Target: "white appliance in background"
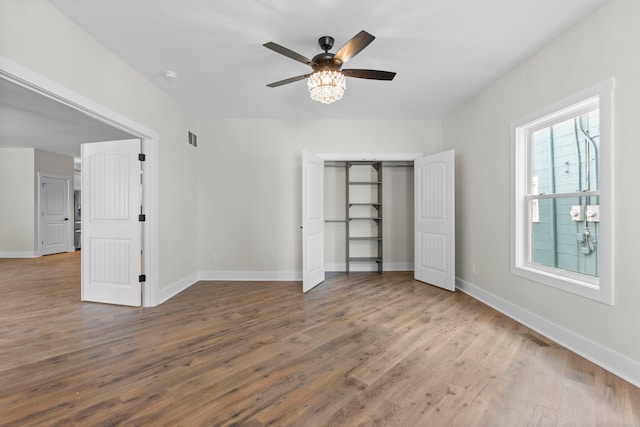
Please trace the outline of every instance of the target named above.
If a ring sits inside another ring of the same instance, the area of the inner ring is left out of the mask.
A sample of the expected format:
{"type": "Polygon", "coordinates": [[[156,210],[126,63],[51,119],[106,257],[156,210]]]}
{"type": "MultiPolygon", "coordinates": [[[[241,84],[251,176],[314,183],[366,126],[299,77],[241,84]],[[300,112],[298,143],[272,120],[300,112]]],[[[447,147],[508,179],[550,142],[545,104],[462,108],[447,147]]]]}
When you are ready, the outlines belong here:
{"type": "Polygon", "coordinates": [[[79,168],[79,164],[76,160],[74,174],[74,215],[74,246],[76,250],[81,249],[81,241],[82,243],[81,234],[81,171],[79,168]]]}

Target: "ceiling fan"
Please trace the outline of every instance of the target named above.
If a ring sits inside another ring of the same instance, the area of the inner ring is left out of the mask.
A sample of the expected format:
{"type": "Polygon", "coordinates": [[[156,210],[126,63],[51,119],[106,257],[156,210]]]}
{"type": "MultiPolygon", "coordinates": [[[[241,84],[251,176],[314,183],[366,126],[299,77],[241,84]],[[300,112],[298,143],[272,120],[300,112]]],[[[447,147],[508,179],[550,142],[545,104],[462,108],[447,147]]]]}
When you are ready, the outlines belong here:
{"type": "Polygon", "coordinates": [[[307,84],[312,99],[327,104],[334,102],[342,98],[346,86],[344,77],[350,77],[377,80],[393,80],[396,74],[395,72],[363,69],[341,69],[344,64],[370,44],[376,37],[362,30],[339,49],[337,53],[329,53],[334,43],[334,38],[329,36],[320,37],[319,44],[324,53],[320,53],[310,59],[278,44],[271,42],[265,43],[263,46],[283,55],[312,67],[313,72],[275,82],[266,85],[273,88],[308,78],[307,84]]]}

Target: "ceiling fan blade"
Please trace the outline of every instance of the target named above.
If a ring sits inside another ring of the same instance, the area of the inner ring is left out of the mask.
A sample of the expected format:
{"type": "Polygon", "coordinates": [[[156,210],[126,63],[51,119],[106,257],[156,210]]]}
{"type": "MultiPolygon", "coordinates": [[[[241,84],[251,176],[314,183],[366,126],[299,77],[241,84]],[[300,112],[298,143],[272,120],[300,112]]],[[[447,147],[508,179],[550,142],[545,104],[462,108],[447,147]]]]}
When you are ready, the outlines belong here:
{"type": "Polygon", "coordinates": [[[307,78],[311,75],[309,74],[304,74],[306,75],[302,75],[294,77],[293,77],[279,81],[269,84],[267,86],[272,88],[280,86],[291,83],[307,78]]]}
{"type": "Polygon", "coordinates": [[[382,71],[378,70],[354,69],[344,69],[342,71],[345,76],[348,77],[360,78],[378,80],[393,80],[396,74],[395,72],[382,71]]]}
{"type": "Polygon", "coordinates": [[[277,44],[272,42],[269,42],[262,45],[276,52],[295,60],[303,63],[310,66],[318,65],[314,61],[299,54],[289,49],[277,44]]]}
{"type": "Polygon", "coordinates": [[[339,60],[344,64],[351,58],[356,55],[371,43],[375,38],[374,36],[362,30],[355,36],[344,45],[340,49],[335,55],[334,58],[339,60]]]}

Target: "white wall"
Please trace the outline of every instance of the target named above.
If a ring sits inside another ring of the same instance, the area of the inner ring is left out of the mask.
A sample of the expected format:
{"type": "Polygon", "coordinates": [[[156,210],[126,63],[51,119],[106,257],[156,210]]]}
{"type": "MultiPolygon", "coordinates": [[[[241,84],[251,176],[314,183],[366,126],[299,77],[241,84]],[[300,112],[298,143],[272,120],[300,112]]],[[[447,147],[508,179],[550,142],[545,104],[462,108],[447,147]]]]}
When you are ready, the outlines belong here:
{"type": "Polygon", "coordinates": [[[640,344],[635,329],[640,323],[640,288],[638,280],[637,214],[640,210],[637,185],[640,181],[638,130],[640,87],[640,25],[640,3],[636,0],[612,0],[445,118],[443,126],[445,148],[456,149],[457,219],[457,277],[499,298],[508,305],[516,306],[556,327],[596,350],[601,349],[605,355],[598,360],[606,366],[617,355],[635,369],[636,381],[640,381],[640,344]],[[615,306],[611,306],[568,293],[511,275],[509,271],[510,247],[510,150],[509,127],[510,122],[612,76],[616,78],[617,85],[614,104],[614,237],[615,306]]]}
{"type": "Polygon", "coordinates": [[[197,201],[198,223],[198,266],[200,271],[262,271],[294,274],[301,272],[301,159],[303,150],[324,154],[329,153],[435,153],[442,149],[441,124],[439,120],[248,120],[201,120],[198,126],[198,164],[199,184],[197,201]]]}
{"type": "Polygon", "coordinates": [[[34,223],[36,219],[35,215],[37,206],[34,199],[35,174],[34,149],[26,148],[0,148],[0,257],[32,257],[36,256],[34,244],[36,237],[34,223]]]}
{"type": "Polygon", "coordinates": [[[196,224],[185,215],[185,209],[193,205],[196,195],[196,152],[186,143],[186,136],[193,123],[190,114],[153,84],[145,79],[48,3],[44,0],[3,0],[0,4],[0,55],[50,80],[159,134],[160,203],[160,236],[160,288],[167,286],[195,271],[196,224]]]}
{"type": "MultiPolygon", "coordinates": [[[[38,255],[38,217],[38,174],[44,174],[73,177],[73,158],[71,157],[32,148],[0,148],[0,225],[0,257],[33,257],[38,255]]],[[[69,208],[72,213],[72,187],[68,195],[70,201],[69,208]]],[[[73,231],[69,231],[70,239],[73,231]]]]}

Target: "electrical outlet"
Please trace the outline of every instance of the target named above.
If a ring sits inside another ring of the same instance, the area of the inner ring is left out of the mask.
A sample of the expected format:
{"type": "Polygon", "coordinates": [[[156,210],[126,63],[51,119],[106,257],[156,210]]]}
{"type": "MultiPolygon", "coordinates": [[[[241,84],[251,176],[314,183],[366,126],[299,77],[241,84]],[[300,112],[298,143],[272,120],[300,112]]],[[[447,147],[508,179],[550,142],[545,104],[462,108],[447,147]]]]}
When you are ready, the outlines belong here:
{"type": "Polygon", "coordinates": [[[570,212],[571,218],[574,221],[583,221],[584,219],[584,206],[578,205],[573,205],[570,212]]]}

